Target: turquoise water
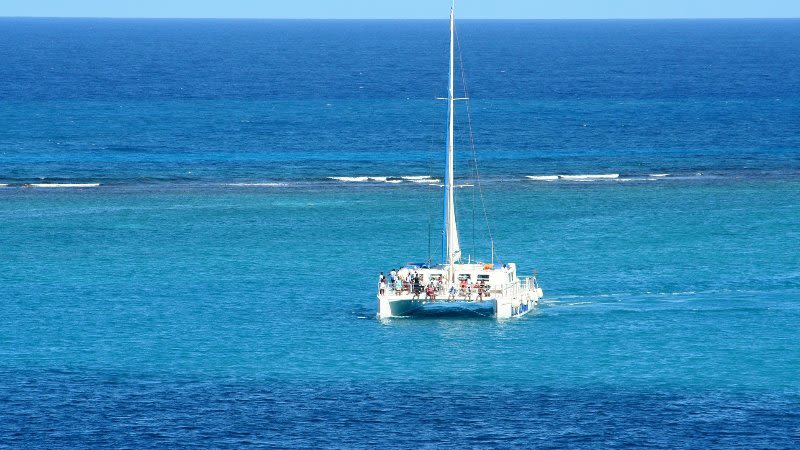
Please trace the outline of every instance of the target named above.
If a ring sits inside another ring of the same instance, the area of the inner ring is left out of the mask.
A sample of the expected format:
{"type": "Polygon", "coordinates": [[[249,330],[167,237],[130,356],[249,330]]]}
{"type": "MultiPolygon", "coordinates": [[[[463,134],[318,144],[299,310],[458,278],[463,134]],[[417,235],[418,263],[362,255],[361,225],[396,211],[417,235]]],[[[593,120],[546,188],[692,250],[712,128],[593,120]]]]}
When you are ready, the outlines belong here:
{"type": "Polygon", "coordinates": [[[340,182],[328,177],[432,175],[442,173],[444,106],[429,99],[440,94],[445,37],[438,22],[107,21],[2,19],[0,28],[0,125],[0,208],[0,447],[238,447],[517,446],[521,447],[790,448],[800,444],[800,256],[800,181],[798,21],[535,22],[466,22],[460,30],[467,74],[475,99],[471,104],[482,188],[472,180],[465,110],[459,112],[459,180],[477,186],[458,188],[456,200],[463,253],[488,260],[490,235],[481,207],[483,195],[499,262],[516,262],[524,275],[536,270],[546,296],[536,311],[519,320],[375,320],[377,274],[408,261],[438,260],[442,188],[424,183],[340,182]],[[620,178],[587,182],[528,180],[526,175],[605,174],[620,178]],[[31,183],[100,183],[91,189],[23,187],[31,183]]]}
{"type": "MultiPolygon", "coordinates": [[[[712,183],[656,181],[631,184],[589,183],[579,186],[525,184],[487,196],[493,218],[497,216],[497,251],[507,261],[518,261],[522,273],[537,269],[547,295],[541,308],[529,319],[505,322],[393,320],[383,324],[375,321],[374,273],[392,262],[424,259],[428,236],[426,209],[403,208],[410,198],[429,203],[440,196],[434,187],[313,189],[267,188],[153,191],[95,190],[3,194],[4,319],[5,364],[12,367],[105,371],[135,376],[239,377],[272,380],[396,382],[413,379],[494,384],[520,383],[568,388],[609,385],[614,387],[771,390],[796,388],[800,355],[797,351],[800,280],[796,255],[800,184],[793,182],[734,182],[712,183]]],[[[463,214],[465,252],[472,242],[468,216],[463,214]]]]}

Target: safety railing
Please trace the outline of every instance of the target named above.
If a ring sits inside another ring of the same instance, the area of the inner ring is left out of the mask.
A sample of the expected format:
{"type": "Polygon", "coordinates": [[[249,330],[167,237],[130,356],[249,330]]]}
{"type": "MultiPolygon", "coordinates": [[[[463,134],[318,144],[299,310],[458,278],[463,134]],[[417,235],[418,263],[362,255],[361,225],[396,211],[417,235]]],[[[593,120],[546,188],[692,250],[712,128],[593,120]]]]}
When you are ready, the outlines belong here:
{"type": "MultiPolygon", "coordinates": [[[[482,287],[477,287],[469,286],[465,288],[457,285],[452,286],[440,285],[433,292],[433,297],[438,300],[443,299],[468,300],[471,301],[489,298],[502,291],[496,289],[492,289],[490,285],[485,285],[482,287]],[[453,287],[455,292],[450,292],[453,287]]],[[[422,286],[415,289],[414,285],[409,283],[404,283],[398,287],[397,285],[387,285],[384,289],[384,295],[391,297],[418,297],[421,299],[428,299],[431,297],[427,290],[427,286],[422,286]]],[[[379,285],[379,296],[381,289],[379,285]]]]}

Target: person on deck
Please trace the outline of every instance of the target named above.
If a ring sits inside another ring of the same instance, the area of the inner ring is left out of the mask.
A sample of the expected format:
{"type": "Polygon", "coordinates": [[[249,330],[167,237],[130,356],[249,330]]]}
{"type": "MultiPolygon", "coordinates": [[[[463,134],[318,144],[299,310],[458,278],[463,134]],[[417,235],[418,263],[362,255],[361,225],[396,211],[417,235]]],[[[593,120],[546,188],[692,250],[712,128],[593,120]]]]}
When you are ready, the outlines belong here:
{"type": "Polygon", "coordinates": [[[413,294],[414,294],[413,298],[415,299],[419,299],[420,295],[422,292],[422,287],[419,276],[415,276],[413,280],[413,294]]]}
{"type": "Polygon", "coordinates": [[[426,289],[426,300],[430,299],[430,301],[434,302],[436,297],[436,290],[434,286],[434,283],[431,281],[428,285],[426,289]]]}
{"type": "Polygon", "coordinates": [[[455,286],[451,286],[449,290],[448,300],[455,300],[456,295],[458,291],[456,287],[455,286]]]}

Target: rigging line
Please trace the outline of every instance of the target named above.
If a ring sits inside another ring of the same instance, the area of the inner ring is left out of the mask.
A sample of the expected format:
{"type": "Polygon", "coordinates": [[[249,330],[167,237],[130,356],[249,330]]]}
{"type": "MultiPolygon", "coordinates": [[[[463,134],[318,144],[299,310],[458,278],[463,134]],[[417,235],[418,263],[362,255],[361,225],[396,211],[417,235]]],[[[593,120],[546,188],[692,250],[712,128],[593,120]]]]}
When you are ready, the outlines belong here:
{"type": "MultiPolygon", "coordinates": [[[[438,118],[439,109],[434,107],[434,113],[431,119],[430,124],[432,131],[429,135],[429,149],[432,151],[438,147],[439,143],[437,142],[441,131],[441,122],[438,118]]],[[[432,155],[426,158],[427,164],[427,173],[432,185],[437,184],[440,174],[434,172],[434,163],[439,161],[438,150],[432,154],[438,155],[435,157],[432,155]]],[[[432,242],[432,227],[434,212],[433,205],[437,202],[426,202],[428,217],[428,225],[429,229],[428,233],[429,243],[429,262],[432,263],[432,252],[430,249],[432,242]]],[[[433,93],[432,98],[439,98],[438,87],[431,86],[433,93]]],[[[446,51],[442,48],[442,58],[446,57],[446,51]]],[[[428,191],[426,188],[426,192],[438,192],[435,188],[428,191]]],[[[446,256],[442,253],[442,261],[446,256]]]]}
{"type": "MultiPolygon", "coordinates": [[[[477,160],[477,156],[474,143],[473,131],[471,125],[471,112],[470,101],[466,100],[466,108],[468,123],[468,131],[470,144],[472,152],[473,161],[476,178],[476,182],[484,214],[485,221],[491,244],[492,259],[495,259],[495,248],[492,228],[489,219],[481,181],[477,160]]],[[[460,68],[462,85],[465,98],[469,98],[466,82],[462,53],[460,43],[460,39],[457,27],[455,30],[456,43],[457,43],[460,68]]]]}
{"type": "Polygon", "coordinates": [[[475,194],[475,190],[471,188],[472,210],[472,251],[477,258],[478,252],[475,242],[476,242],[476,227],[475,212],[476,208],[475,207],[476,203],[475,194]]]}
{"type": "Polygon", "coordinates": [[[432,265],[432,252],[431,248],[432,240],[431,234],[432,222],[432,218],[430,214],[428,214],[428,257],[427,262],[429,266],[432,265]]]}
{"type": "MultiPolygon", "coordinates": [[[[476,241],[476,198],[475,189],[470,189],[471,209],[471,244],[470,251],[472,252],[470,256],[476,256],[477,259],[479,253],[477,248],[476,241]]],[[[467,134],[463,129],[463,127],[459,127],[457,133],[460,146],[465,146],[471,143],[467,134]]],[[[476,179],[474,164],[470,164],[470,171],[468,181],[476,179]]],[[[462,184],[462,187],[466,188],[468,184],[462,184]]]]}
{"type": "MultiPolygon", "coordinates": [[[[428,224],[428,263],[432,265],[432,226],[434,211],[434,206],[435,202],[431,201],[426,201],[426,208],[428,224]]],[[[429,150],[434,150],[436,143],[435,135],[437,135],[439,130],[439,123],[435,123],[433,132],[429,133],[429,150]]],[[[425,158],[427,165],[426,175],[432,180],[433,179],[433,160],[432,156],[425,158]]],[[[430,191],[425,188],[426,193],[430,191]]],[[[434,120],[430,122],[434,125],[434,120]]]]}

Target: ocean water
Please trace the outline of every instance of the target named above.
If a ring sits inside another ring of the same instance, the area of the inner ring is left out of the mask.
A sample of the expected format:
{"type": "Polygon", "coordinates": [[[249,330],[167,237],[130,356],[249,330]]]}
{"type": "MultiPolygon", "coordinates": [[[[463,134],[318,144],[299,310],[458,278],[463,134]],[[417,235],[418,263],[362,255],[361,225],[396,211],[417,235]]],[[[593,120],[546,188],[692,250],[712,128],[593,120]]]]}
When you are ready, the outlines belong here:
{"type": "Polygon", "coordinates": [[[462,246],[472,258],[487,260],[493,235],[499,261],[515,261],[523,273],[536,271],[546,295],[539,309],[519,320],[376,320],[376,274],[406,262],[438,258],[445,121],[444,89],[446,81],[446,21],[289,21],[0,19],[0,446],[17,447],[476,447],[794,448],[800,445],[800,72],[800,21],[463,21],[457,30],[470,103],[458,105],[458,209],[462,246]],[[556,178],[552,175],[616,175],[613,179],[556,178]]]}

